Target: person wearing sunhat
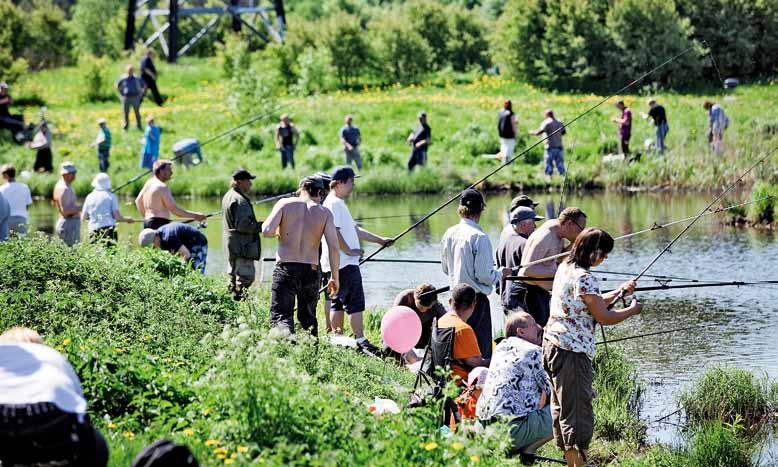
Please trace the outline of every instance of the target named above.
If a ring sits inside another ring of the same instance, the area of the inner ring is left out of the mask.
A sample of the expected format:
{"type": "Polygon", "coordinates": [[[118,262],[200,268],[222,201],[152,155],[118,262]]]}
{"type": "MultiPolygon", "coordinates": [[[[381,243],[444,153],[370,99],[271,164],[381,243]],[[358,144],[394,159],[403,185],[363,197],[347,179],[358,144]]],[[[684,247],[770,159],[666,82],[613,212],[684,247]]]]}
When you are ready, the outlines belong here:
{"type": "Polygon", "coordinates": [[[197,269],[201,274],[205,274],[207,259],[208,245],[206,236],[196,228],[184,223],[174,222],[162,226],[156,229],[146,228],[141,231],[138,237],[138,242],[141,247],[152,246],[178,255],[186,261],[191,262],[193,269],[197,269]]]}
{"type": "Polygon", "coordinates": [[[66,161],[61,164],[60,169],[61,180],[55,185],[53,193],[53,202],[59,212],[59,218],[56,224],[55,229],[56,234],[67,246],[71,246],[80,241],[80,219],[81,207],[76,204],[76,195],[71,183],[75,180],[77,171],[75,166],[72,162],[66,161]]]}
{"type": "MultiPolygon", "coordinates": [[[[535,222],[545,219],[537,215],[531,207],[519,206],[512,211],[509,225],[511,229],[511,235],[501,236],[495,256],[495,261],[498,266],[511,268],[513,273],[517,273],[521,263],[522,253],[528,237],[535,229],[535,222]]],[[[510,292],[513,288],[513,281],[507,281],[503,279],[500,283],[499,290],[504,313],[516,309],[519,304],[517,295],[510,292]]]]}
{"type": "Polygon", "coordinates": [[[116,195],[111,192],[111,182],[108,174],[100,172],[94,177],[91,183],[94,190],[86,197],[82,210],[81,218],[88,223],[89,240],[93,242],[104,241],[109,245],[114,245],[118,239],[116,228],[117,222],[133,223],[135,221],[130,217],[125,217],[120,213],[118,201],[116,195]]]}
{"type": "Polygon", "coordinates": [[[462,283],[472,286],[477,293],[475,309],[467,322],[475,331],[481,355],[488,359],[492,353],[492,329],[490,307],[488,296],[496,283],[511,273],[510,268],[495,268],[493,260],[493,250],[488,236],[480,226],[479,221],[486,205],[481,192],[469,187],[461,193],[458,211],[461,221],[446,231],[442,239],[441,267],[444,273],[448,275],[451,289],[462,283]]]}
{"type": "Polygon", "coordinates": [[[228,272],[230,279],[229,288],[236,300],[243,300],[255,279],[255,266],[254,262],[260,259],[261,251],[260,234],[262,230],[262,223],[257,221],[251,201],[248,196],[252,186],[252,180],[257,178],[245,169],[241,168],[233,172],[230,190],[225,194],[222,200],[222,209],[224,214],[223,231],[224,244],[227,251],[228,261],[228,272]]]}

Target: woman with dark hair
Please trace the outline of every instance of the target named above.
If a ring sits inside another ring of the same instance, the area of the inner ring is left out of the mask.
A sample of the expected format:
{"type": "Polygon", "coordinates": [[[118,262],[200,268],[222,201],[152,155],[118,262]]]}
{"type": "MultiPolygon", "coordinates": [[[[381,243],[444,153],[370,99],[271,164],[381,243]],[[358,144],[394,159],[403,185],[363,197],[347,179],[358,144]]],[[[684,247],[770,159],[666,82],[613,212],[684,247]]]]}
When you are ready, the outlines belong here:
{"type": "Polygon", "coordinates": [[[551,378],[552,393],[551,398],[554,436],[557,444],[564,452],[568,466],[583,466],[586,462],[586,453],[593,434],[594,416],[592,405],[593,360],[595,353],[595,327],[597,323],[604,325],[613,325],[642,312],[642,305],[634,298],[628,307],[618,310],[610,310],[609,306],[620,294],[631,295],[635,287],[635,281],[628,281],[612,292],[601,294],[599,282],[589,269],[601,264],[613,249],[614,240],[608,233],[596,228],[587,228],[578,235],[567,258],[559,265],[554,281],[550,305],[550,318],[545,328],[543,345],[544,365],[551,378]]]}
{"type": "Polygon", "coordinates": [[[500,152],[498,155],[503,164],[509,160],[513,154],[516,145],[517,123],[515,115],[512,109],[512,104],[510,100],[504,100],[503,107],[499,112],[498,117],[498,131],[500,139],[500,152]]]}

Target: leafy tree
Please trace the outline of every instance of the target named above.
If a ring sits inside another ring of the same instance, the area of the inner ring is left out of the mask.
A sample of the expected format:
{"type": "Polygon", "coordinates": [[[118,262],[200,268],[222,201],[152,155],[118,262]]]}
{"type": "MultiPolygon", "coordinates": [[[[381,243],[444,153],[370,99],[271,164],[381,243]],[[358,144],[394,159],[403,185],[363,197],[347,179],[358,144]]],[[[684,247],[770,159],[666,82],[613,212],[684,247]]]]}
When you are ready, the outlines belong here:
{"type": "Polygon", "coordinates": [[[366,70],[371,60],[372,52],[366,39],[367,33],[360,25],[358,18],[344,13],[340,13],[330,18],[325,26],[324,45],[327,48],[340,85],[349,85],[366,70]]]}
{"type": "Polygon", "coordinates": [[[304,95],[309,95],[326,92],[332,89],[332,84],[330,78],[333,73],[331,62],[331,58],[326,50],[317,50],[313,48],[306,48],[298,58],[299,72],[298,80],[295,88],[298,93],[304,95]]]}
{"type": "Polygon", "coordinates": [[[506,66],[511,74],[532,82],[537,82],[537,77],[544,66],[544,62],[538,51],[542,50],[542,46],[545,34],[544,17],[545,13],[544,2],[540,0],[510,0],[506,6],[504,13],[499,19],[493,32],[492,43],[495,44],[496,56],[501,63],[506,66]]]}
{"type": "Polygon", "coordinates": [[[459,71],[464,71],[474,66],[484,69],[490,66],[489,43],[486,37],[486,26],[478,14],[468,10],[459,10],[453,12],[449,20],[450,35],[446,45],[448,58],[454,70],[459,71]]]}
{"type": "Polygon", "coordinates": [[[15,81],[22,74],[27,70],[27,61],[20,57],[27,36],[27,32],[24,27],[24,23],[21,12],[8,0],[0,0],[0,80],[11,82],[15,81]]]}
{"type": "Polygon", "coordinates": [[[370,22],[369,27],[375,39],[377,70],[381,78],[393,82],[409,83],[418,81],[423,73],[429,72],[433,52],[426,40],[401,17],[386,13],[370,22]]]}
{"type": "Polygon", "coordinates": [[[421,0],[411,0],[401,15],[406,18],[412,29],[418,32],[425,41],[431,50],[431,58],[434,68],[443,68],[449,61],[449,42],[451,38],[451,33],[448,20],[451,10],[443,7],[439,3],[421,0]]]}
{"type": "Polygon", "coordinates": [[[114,58],[118,57],[123,45],[123,34],[126,9],[126,2],[122,0],[79,0],[74,7],[73,20],[73,25],[76,35],[76,46],[80,52],[94,55],[98,57],[105,55],[114,58]]]}
{"type": "Polygon", "coordinates": [[[72,63],[72,42],[64,12],[49,0],[35,0],[28,14],[29,18],[28,24],[30,40],[24,48],[24,56],[32,69],[40,69],[66,65],[72,63]]]}

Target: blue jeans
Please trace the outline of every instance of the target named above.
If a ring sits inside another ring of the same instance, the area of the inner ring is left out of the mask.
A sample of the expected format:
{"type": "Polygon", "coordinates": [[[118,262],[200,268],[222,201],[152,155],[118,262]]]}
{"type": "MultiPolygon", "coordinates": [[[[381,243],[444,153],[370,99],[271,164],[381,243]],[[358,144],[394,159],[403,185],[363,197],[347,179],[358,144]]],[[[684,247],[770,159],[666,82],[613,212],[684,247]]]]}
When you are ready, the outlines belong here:
{"type": "Polygon", "coordinates": [[[207,253],[208,251],[208,245],[194,245],[190,250],[190,259],[192,263],[192,267],[198,270],[201,274],[205,274],[207,253]]]}
{"type": "Polygon", "coordinates": [[[560,176],[565,174],[564,158],[564,152],[563,148],[549,148],[551,147],[545,149],[544,157],[545,165],[545,172],[548,176],[553,174],[553,166],[556,165],[557,170],[560,176]]]}
{"type": "Polygon", "coordinates": [[[656,148],[659,153],[663,154],[665,150],[665,137],[669,131],[669,127],[667,123],[662,123],[656,127],[656,148]]]}
{"type": "Polygon", "coordinates": [[[294,155],[294,146],[282,146],[279,150],[281,158],[282,169],[285,169],[287,165],[290,165],[293,170],[295,168],[294,155]]]}
{"type": "Polygon", "coordinates": [[[107,172],[109,165],[109,149],[103,150],[98,149],[99,171],[105,173],[107,172]]]}

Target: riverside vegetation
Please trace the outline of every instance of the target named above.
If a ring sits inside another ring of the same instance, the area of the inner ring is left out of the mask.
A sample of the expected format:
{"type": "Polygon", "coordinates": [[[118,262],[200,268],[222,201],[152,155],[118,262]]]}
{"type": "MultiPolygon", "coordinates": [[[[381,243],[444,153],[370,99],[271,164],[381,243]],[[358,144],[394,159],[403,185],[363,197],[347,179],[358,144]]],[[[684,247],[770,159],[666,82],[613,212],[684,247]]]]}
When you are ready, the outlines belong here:
{"type": "MultiPolygon", "coordinates": [[[[446,438],[436,430],[437,406],[404,411],[400,414],[375,417],[366,408],[374,397],[391,398],[403,407],[413,383],[412,373],[347,349],[330,346],[299,335],[295,345],[268,338],[268,296],[259,288],[247,303],[233,303],[222,282],[190,272],[177,258],[155,251],[106,250],[99,246],[81,245],[73,249],[37,236],[0,243],[0,307],[0,328],[23,324],[41,332],[46,342],[66,355],[82,380],[91,416],[109,440],[112,466],[126,466],[143,446],[164,436],[189,445],[203,465],[442,465],[519,465],[517,460],[506,458],[507,440],[496,427],[479,436],[461,432],[446,438]]],[[[777,387],[738,370],[713,370],[680,401],[691,423],[688,448],[671,448],[645,445],[645,426],[639,417],[640,384],[629,361],[611,344],[609,358],[599,351],[595,367],[596,438],[591,455],[598,465],[661,466],[749,466],[758,439],[751,427],[766,420],[775,408],[777,387]]],[[[367,331],[377,342],[379,318],[371,314],[367,331]]],[[[546,445],[541,454],[560,457],[556,448],[546,445]]]]}

